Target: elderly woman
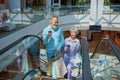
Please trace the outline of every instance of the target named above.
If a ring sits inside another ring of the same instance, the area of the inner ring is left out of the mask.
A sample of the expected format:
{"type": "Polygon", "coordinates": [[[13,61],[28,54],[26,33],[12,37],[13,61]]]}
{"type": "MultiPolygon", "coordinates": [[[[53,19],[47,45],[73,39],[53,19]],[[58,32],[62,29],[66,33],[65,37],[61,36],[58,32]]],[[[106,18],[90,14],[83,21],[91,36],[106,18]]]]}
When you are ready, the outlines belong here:
{"type": "Polygon", "coordinates": [[[64,44],[63,48],[64,58],[65,66],[66,64],[68,74],[67,75],[68,80],[71,80],[72,76],[71,75],[72,71],[72,67],[75,65],[76,59],[76,54],[79,53],[80,47],[80,43],[79,39],[76,38],[78,32],[77,29],[70,29],[70,37],[66,38],[64,44]]]}

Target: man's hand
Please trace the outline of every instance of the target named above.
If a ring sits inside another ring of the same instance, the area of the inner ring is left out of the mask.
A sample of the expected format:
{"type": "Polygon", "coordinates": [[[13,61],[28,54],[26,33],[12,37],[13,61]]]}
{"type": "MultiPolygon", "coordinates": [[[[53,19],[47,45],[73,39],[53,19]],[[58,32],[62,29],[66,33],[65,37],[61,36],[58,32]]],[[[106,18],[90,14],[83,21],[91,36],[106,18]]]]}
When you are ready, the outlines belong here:
{"type": "Polygon", "coordinates": [[[53,33],[48,33],[46,39],[49,40],[47,39],[51,38],[52,34],[53,33]]]}
{"type": "Polygon", "coordinates": [[[55,53],[57,54],[61,51],[58,50],[56,50],[55,53]]]}

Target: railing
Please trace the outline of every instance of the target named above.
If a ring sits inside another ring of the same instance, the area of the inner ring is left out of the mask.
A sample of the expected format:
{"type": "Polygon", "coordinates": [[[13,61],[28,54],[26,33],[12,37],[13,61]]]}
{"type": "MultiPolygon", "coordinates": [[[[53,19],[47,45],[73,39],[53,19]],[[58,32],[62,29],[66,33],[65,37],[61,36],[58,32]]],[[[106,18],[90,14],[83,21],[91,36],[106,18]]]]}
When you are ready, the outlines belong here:
{"type": "Polygon", "coordinates": [[[119,49],[112,40],[108,38],[102,38],[98,43],[93,52],[93,55],[91,57],[92,59],[95,55],[97,50],[105,40],[109,45],[110,43],[110,45],[113,50],[115,54],[119,60],[120,62],[120,53],[119,55],[120,51],[119,49]]]}
{"type": "Polygon", "coordinates": [[[103,80],[107,80],[120,79],[120,71],[119,73],[120,65],[120,53],[119,55],[120,51],[119,49],[112,40],[108,38],[102,38],[97,45],[96,48],[95,48],[90,60],[90,66],[93,79],[94,80],[98,79],[103,80]]]}
{"type": "MultiPolygon", "coordinates": [[[[35,69],[33,69],[31,70],[25,74],[23,75],[18,75],[12,79],[15,80],[30,80],[34,78],[36,79],[34,80],[40,80],[37,78],[39,77],[34,75],[38,74],[39,70],[35,69]]],[[[39,75],[40,75],[40,74],[39,73],[39,75]]]]}
{"type": "Polygon", "coordinates": [[[8,16],[9,17],[7,21],[6,21],[2,24],[0,26],[4,28],[1,30],[0,31],[0,37],[3,37],[11,33],[24,28],[33,24],[46,18],[50,18],[51,15],[54,15],[63,16],[77,14],[81,14],[86,13],[84,14],[89,14],[89,6],[65,6],[57,9],[57,11],[55,8],[49,7],[51,8],[47,8],[44,6],[40,6],[39,8],[35,9],[30,8],[24,9],[22,10],[24,11],[21,11],[17,10],[17,9],[10,12],[9,13],[9,9],[7,12],[8,16]]]}
{"type": "Polygon", "coordinates": [[[89,58],[89,54],[87,53],[89,53],[88,49],[88,45],[87,40],[84,36],[82,39],[81,49],[83,61],[82,68],[82,80],[92,80],[91,71],[90,72],[90,67],[89,62],[90,64],[89,58]]]}
{"type": "MultiPolygon", "coordinates": [[[[28,55],[27,57],[28,52],[27,51],[30,46],[31,48],[31,44],[32,46],[36,41],[40,42],[41,39],[39,39],[41,38],[35,35],[27,35],[23,37],[12,43],[6,47],[4,49],[0,50],[0,65],[1,63],[0,68],[0,75],[1,75],[0,79],[5,79],[4,75],[6,75],[6,73],[12,76],[10,77],[11,76],[6,76],[11,79],[14,77],[16,77],[14,76],[20,74],[24,74],[26,73],[31,69],[32,69],[32,65],[31,67],[29,65],[28,67],[30,60],[28,55]]],[[[47,62],[42,59],[39,60],[43,62],[43,64],[44,64],[47,62]]],[[[37,45],[39,46],[40,44],[38,43],[37,45]]],[[[31,62],[30,65],[32,64],[31,62]]]]}
{"type": "Polygon", "coordinates": [[[4,48],[5,49],[0,50],[0,55],[3,54],[10,49],[25,39],[29,37],[35,37],[39,39],[40,41],[40,37],[39,37],[35,35],[29,35],[25,36],[21,38],[13,43],[4,48]]]}
{"type": "MultiPolygon", "coordinates": [[[[62,7],[55,9],[57,8],[49,7],[51,8],[46,8],[46,6],[41,6],[35,9],[33,8],[26,8],[21,11],[17,10],[17,9],[10,12],[9,13],[9,9],[8,12],[9,16],[8,14],[9,20],[8,18],[9,23],[6,23],[6,21],[3,25],[2,23],[3,28],[4,26],[6,27],[1,30],[3,31],[0,31],[1,35],[0,33],[0,38],[1,36],[5,36],[7,35],[11,32],[13,32],[17,30],[19,30],[23,28],[33,24],[37,22],[46,18],[50,18],[51,15],[65,16],[68,15],[75,15],[84,14],[89,15],[90,13],[90,6],[60,6],[62,7]]],[[[108,6],[104,6],[103,13],[106,14],[117,14],[117,16],[120,12],[120,5],[106,5],[108,6]]]]}
{"type": "Polygon", "coordinates": [[[33,75],[37,74],[38,70],[36,69],[37,70],[34,69],[30,71],[24,76],[23,80],[30,80],[35,76],[33,75]]]}

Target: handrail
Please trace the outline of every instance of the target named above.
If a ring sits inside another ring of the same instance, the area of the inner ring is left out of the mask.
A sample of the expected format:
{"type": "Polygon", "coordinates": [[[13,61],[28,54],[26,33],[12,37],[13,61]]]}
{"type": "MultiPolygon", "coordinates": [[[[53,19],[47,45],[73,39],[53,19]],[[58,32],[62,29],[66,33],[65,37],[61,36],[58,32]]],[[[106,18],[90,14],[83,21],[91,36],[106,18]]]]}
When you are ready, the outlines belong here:
{"type": "Polygon", "coordinates": [[[23,78],[22,80],[31,80],[38,71],[39,70],[34,69],[32,70],[31,70],[27,73],[26,74],[23,78]]]}
{"type": "Polygon", "coordinates": [[[120,50],[114,42],[109,38],[102,38],[98,43],[94,50],[92,55],[91,58],[93,58],[95,54],[95,53],[99,47],[102,43],[104,41],[105,41],[109,44],[110,44],[111,47],[119,61],[120,61],[120,53],[119,55],[120,51],[120,50]]]}
{"type": "Polygon", "coordinates": [[[31,70],[25,74],[24,73],[21,77],[21,74],[19,77],[19,75],[13,78],[12,80],[30,80],[34,77],[35,73],[36,75],[39,70],[37,69],[33,69],[31,70]]]}
{"type": "Polygon", "coordinates": [[[4,53],[19,43],[23,40],[29,37],[33,37],[31,36],[38,38],[40,41],[40,37],[39,37],[35,35],[27,35],[23,37],[12,43],[6,47],[1,50],[0,51],[0,55],[4,53]]]}
{"type": "MultiPolygon", "coordinates": [[[[39,69],[33,69],[26,73],[23,77],[20,79],[19,80],[32,80],[33,77],[34,77],[38,79],[38,77],[37,76],[41,76],[42,75],[43,76],[42,73],[45,73],[39,69]],[[41,74],[38,75],[36,76],[35,75],[40,72],[41,74]]],[[[45,76],[45,75],[44,75],[45,76]]],[[[41,79],[40,80],[41,80],[41,79]]]]}
{"type": "MultiPolygon", "coordinates": [[[[40,40],[40,37],[35,35],[28,35],[24,36],[16,41],[12,43],[6,47],[1,50],[0,51],[0,55],[4,54],[5,52],[9,50],[13,47],[19,43],[23,40],[29,37],[35,37],[39,39],[40,40]]],[[[47,63],[45,60],[41,59],[43,62],[47,63]]],[[[40,42],[41,41],[39,41],[39,42],[40,42]]]]}
{"type": "Polygon", "coordinates": [[[89,59],[89,55],[88,52],[89,54],[88,47],[87,39],[88,38],[84,37],[83,36],[82,41],[81,47],[83,59],[82,72],[82,80],[92,80],[91,72],[89,63],[90,63],[89,59]]]}

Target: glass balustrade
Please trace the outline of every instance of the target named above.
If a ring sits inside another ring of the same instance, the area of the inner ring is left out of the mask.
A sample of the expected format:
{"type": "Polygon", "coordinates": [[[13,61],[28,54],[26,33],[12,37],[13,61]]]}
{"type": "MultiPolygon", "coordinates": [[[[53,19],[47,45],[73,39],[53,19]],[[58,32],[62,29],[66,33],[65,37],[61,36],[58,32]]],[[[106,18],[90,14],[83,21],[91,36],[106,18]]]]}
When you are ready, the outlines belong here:
{"type": "Polygon", "coordinates": [[[95,51],[94,55],[90,60],[91,73],[92,73],[93,80],[119,80],[120,78],[120,70],[119,72],[120,66],[120,62],[118,58],[113,50],[113,49],[108,42],[104,41],[100,44],[102,45],[99,45],[95,51]]]}
{"type": "Polygon", "coordinates": [[[12,44],[0,51],[0,65],[1,63],[0,68],[0,80],[10,80],[16,77],[17,75],[18,79],[17,80],[20,78],[22,80],[21,78],[28,72],[33,69],[39,69],[40,65],[41,64],[36,65],[36,63],[40,63],[39,60],[40,42],[39,44],[40,40],[38,37],[32,36],[27,36],[25,37],[24,37],[18,40],[12,44]],[[38,60],[36,56],[36,59],[37,61],[34,62],[34,55],[37,55],[38,52],[38,60]]]}

